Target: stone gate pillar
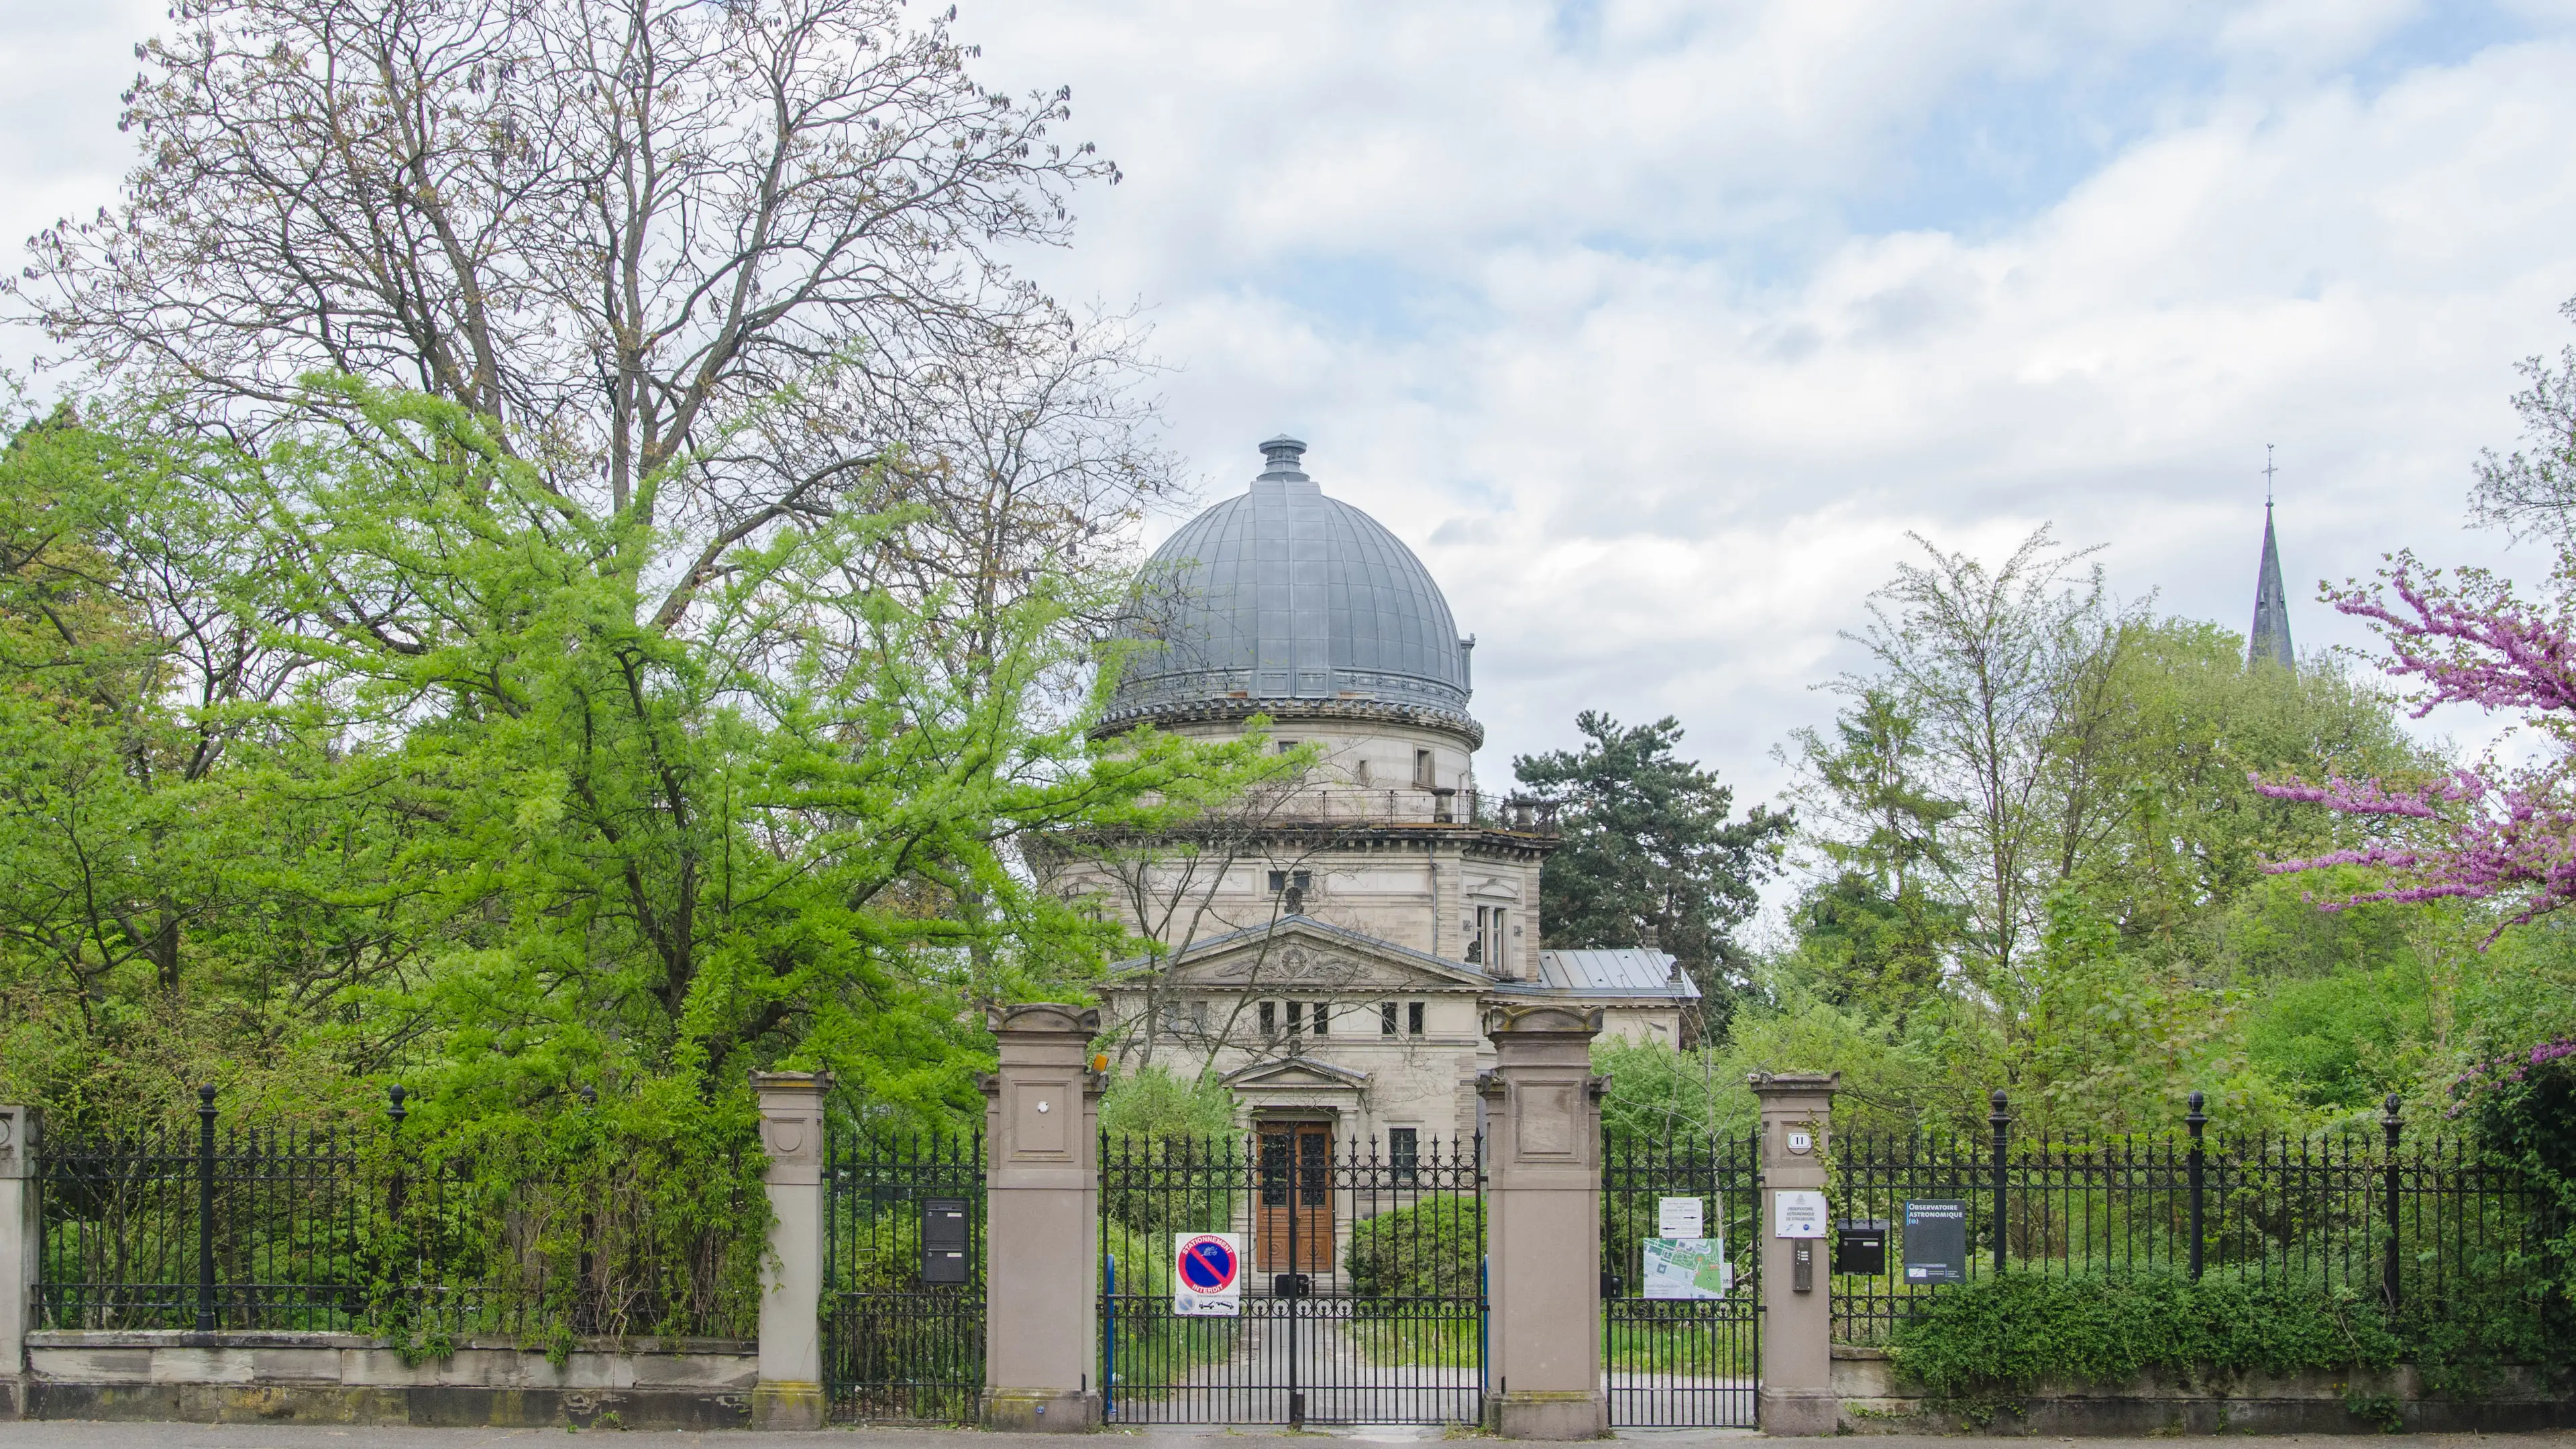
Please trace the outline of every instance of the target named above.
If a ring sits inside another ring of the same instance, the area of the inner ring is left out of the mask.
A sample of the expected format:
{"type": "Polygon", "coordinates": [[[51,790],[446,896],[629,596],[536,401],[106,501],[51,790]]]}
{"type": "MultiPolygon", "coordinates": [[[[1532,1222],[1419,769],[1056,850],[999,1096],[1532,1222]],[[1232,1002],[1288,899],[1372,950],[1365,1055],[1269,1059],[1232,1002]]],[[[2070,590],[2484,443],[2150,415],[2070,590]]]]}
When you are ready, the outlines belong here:
{"type": "Polygon", "coordinates": [[[1495,1009],[1487,1016],[1487,1034],[1498,1052],[1497,1066],[1477,1083],[1487,1105],[1487,1246],[1490,1337],[1488,1349],[1489,1423],[1505,1437],[1562,1440],[1597,1437],[1607,1431],[1606,1401],[1601,1388],[1600,1225],[1600,1080],[1591,1074],[1591,1045],[1601,1028],[1603,1014],[1550,1006],[1495,1009]]]}
{"type": "Polygon", "coordinates": [[[1772,1435],[1832,1434],[1838,1430],[1839,1406],[1831,1381],[1831,1293],[1829,1225],[1827,1157],[1831,1104],[1840,1073],[1757,1074],[1748,1081],[1760,1104],[1764,1183],[1761,1240],[1761,1382],[1758,1406],[1760,1428],[1772,1435]],[[1811,1220],[1818,1236],[1802,1236],[1811,1220]]]}
{"type": "Polygon", "coordinates": [[[758,1334],[758,1380],[752,1399],[752,1424],[759,1429],[820,1429],[827,1417],[819,1317],[824,1271],[824,1094],[831,1083],[828,1074],[817,1072],[752,1073],[761,1113],[761,1141],[769,1159],[764,1180],[773,1217],[767,1259],[762,1266],[758,1334]]]}
{"type": "Polygon", "coordinates": [[[34,1324],[40,1227],[35,1156],[39,1114],[34,1107],[0,1106],[0,1422],[20,1417],[24,1411],[25,1337],[34,1324]]]}
{"type": "Polygon", "coordinates": [[[1098,1425],[1102,1395],[1088,1380],[1097,1362],[1097,1103],[1101,1081],[1089,1068],[1090,1043],[1101,1027],[1099,1012],[1051,1003],[992,1009],[988,1017],[998,1045],[998,1070],[982,1082],[987,1101],[986,1391],[983,1418],[988,1429],[1079,1433],[1098,1425]]]}

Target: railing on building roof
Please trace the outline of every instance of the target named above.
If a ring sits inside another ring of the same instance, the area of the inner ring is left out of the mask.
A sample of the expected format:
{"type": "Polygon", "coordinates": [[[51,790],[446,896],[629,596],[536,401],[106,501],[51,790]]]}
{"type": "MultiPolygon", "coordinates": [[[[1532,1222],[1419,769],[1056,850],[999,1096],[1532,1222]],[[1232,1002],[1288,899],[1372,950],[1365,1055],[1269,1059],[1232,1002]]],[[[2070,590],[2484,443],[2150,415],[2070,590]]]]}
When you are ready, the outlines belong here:
{"type": "Polygon", "coordinates": [[[1541,836],[1560,834],[1557,804],[1520,795],[1501,795],[1469,789],[1390,788],[1314,783],[1285,791],[1259,809],[1266,823],[1459,827],[1541,836]]]}

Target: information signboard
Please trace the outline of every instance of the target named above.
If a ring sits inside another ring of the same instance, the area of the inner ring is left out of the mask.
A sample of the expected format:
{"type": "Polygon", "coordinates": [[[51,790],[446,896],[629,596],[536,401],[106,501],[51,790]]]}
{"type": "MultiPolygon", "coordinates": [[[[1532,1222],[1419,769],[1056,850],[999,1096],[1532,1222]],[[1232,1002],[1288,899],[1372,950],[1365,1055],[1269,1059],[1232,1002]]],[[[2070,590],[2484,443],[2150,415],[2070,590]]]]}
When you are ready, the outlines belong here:
{"type": "Polygon", "coordinates": [[[1238,1235],[1219,1233],[1175,1233],[1173,1269],[1173,1311],[1176,1316],[1240,1316],[1243,1255],[1238,1235]]]}
{"type": "Polygon", "coordinates": [[[1968,1256],[1966,1203],[1960,1199],[1908,1201],[1904,1206],[1903,1254],[1904,1280],[1909,1284],[1964,1283],[1968,1256]]]}
{"type": "Polygon", "coordinates": [[[1825,1194],[1819,1191],[1782,1189],[1774,1193],[1775,1221],[1775,1237],[1782,1239],[1821,1239],[1826,1236],[1827,1206],[1825,1194]]]}
{"type": "Polygon", "coordinates": [[[1658,1237],[1670,1239],[1698,1239],[1703,1233],[1703,1200],[1697,1197],[1681,1197],[1665,1196],[1658,1199],[1658,1237]]]}

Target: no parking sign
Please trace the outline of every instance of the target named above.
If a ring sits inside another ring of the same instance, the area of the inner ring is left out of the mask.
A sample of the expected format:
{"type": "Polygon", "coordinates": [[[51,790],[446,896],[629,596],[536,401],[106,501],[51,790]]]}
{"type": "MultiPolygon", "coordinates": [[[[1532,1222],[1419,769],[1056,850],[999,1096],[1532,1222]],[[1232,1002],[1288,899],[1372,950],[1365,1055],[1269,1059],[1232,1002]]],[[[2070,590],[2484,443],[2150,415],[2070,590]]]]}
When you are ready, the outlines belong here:
{"type": "Polygon", "coordinates": [[[1174,1312],[1176,1316],[1240,1316],[1242,1253],[1238,1236],[1231,1234],[1211,1233],[1175,1233],[1173,1274],[1174,1312]]]}

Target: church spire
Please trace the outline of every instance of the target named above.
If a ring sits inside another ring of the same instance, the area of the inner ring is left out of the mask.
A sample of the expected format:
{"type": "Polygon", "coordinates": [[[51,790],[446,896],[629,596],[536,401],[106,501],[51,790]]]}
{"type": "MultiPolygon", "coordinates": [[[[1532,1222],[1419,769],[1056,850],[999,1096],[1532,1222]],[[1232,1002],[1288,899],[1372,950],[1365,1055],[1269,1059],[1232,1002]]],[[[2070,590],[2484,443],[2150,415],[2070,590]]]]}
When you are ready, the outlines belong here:
{"type": "Polygon", "coordinates": [[[2273,521],[2271,445],[2267,444],[2266,481],[2266,519],[2258,577],[2254,617],[2249,639],[2248,665],[2267,659],[2286,668],[2295,669],[2295,658],[2287,615],[2286,591],[2283,584],[2273,521]]]}

